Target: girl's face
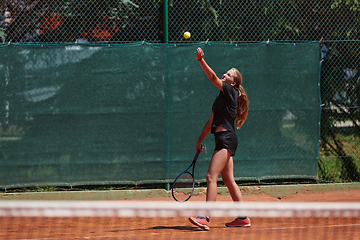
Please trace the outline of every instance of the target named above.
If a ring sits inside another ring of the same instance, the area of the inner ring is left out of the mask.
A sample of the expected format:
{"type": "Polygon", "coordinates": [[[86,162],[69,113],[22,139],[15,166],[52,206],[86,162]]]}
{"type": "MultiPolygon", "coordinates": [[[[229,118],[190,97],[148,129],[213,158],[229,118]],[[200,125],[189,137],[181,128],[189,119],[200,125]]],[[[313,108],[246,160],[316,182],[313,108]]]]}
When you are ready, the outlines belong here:
{"type": "Polygon", "coordinates": [[[228,71],[222,76],[221,81],[222,81],[232,86],[236,85],[235,84],[235,73],[234,69],[231,69],[228,71]]]}

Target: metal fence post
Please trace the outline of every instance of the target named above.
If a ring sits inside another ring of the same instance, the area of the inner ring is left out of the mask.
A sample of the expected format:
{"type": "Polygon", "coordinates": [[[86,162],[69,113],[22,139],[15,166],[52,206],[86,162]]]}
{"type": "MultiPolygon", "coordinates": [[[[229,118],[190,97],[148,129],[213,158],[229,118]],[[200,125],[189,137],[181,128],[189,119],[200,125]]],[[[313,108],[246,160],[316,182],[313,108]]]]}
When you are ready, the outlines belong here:
{"type": "Polygon", "coordinates": [[[163,0],[163,41],[164,43],[168,43],[168,0],[163,0]]]}

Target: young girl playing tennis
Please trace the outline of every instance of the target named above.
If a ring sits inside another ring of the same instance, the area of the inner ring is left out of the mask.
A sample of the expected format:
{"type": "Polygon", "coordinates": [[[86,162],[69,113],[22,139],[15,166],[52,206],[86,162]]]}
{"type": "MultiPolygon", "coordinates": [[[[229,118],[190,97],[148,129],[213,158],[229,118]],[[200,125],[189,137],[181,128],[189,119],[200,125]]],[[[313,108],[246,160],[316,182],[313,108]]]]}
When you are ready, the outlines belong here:
{"type": "MultiPolygon", "coordinates": [[[[241,192],[234,179],[233,172],[233,160],[238,144],[238,140],[235,131],[234,123],[239,130],[247,117],[248,113],[248,106],[249,102],[245,90],[241,85],[242,81],[242,76],[238,70],[233,68],[228,71],[219,79],[211,68],[207,64],[203,58],[204,54],[201,48],[198,48],[195,53],[197,60],[204,71],[208,78],[220,91],[213,104],[211,116],[205,125],[196,143],[196,150],[201,149],[202,142],[210,131],[215,137],[215,149],[213,153],[206,177],[207,183],[207,190],[206,201],[216,201],[217,193],[217,180],[220,174],[232,197],[233,201],[242,201],[242,197],[241,192]]],[[[190,222],[198,226],[204,230],[209,230],[210,224],[210,220],[207,216],[189,217],[190,222]]],[[[224,224],[228,227],[251,227],[250,219],[246,217],[238,217],[232,222],[224,224]]]]}

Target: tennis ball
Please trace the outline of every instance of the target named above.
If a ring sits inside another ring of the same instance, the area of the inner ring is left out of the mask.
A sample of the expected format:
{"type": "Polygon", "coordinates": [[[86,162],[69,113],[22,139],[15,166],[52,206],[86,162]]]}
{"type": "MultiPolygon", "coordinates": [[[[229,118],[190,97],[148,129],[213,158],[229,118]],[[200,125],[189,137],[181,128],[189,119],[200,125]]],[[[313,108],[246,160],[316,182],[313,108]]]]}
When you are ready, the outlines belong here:
{"type": "Polygon", "coordinates": [[[189,39],[191,35],[190,32],[185,32],[184,35],[185,38],[188,39],[189,39]]]}

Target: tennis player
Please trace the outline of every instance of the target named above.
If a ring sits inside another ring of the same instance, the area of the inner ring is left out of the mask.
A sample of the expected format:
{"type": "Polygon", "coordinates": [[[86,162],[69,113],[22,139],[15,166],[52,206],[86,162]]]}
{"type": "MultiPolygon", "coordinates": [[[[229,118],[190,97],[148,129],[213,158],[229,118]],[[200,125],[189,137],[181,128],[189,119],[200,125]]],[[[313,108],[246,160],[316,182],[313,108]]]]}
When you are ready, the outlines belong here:
{"type": "MultiPolygon", "coordinates": [[[[215,137],[215,149],[213,153],[206,177],[207,183],[207,188],[206,201],[216,201],[217,193],[217,180],[220,174],[232,197],[233,201],[242,201],[242,197],[241,192],[235,181],[233,173],[233,159],[238,145],[238,141],[234,125],[239,130],[247,117],[249,100],[244,89],[241,85],[242,81],[242,76],[238,70],[233,68],[228,71],[219,79],[211,68],[207,64],[204,59],[204,54],[202,49],[198,48],[195,53],[197,60],[208,78],[220,91],[213,104],[211,116],[205,124],[196,144],[196,149],[202,151],[202,142],[210,131],[215,137]]],[[[189,217],[191,223],[205,230],[210,230],[210,218],[207,216],[189,217]]],[[[245,216],[236,218],[234,221],[224,224],[228,227],[251,227],[250,219],[245,216]]]]}

